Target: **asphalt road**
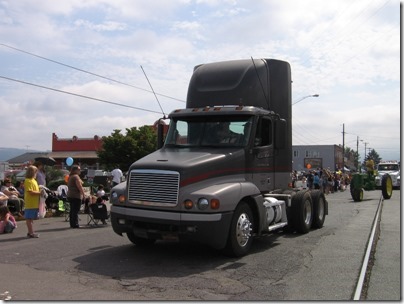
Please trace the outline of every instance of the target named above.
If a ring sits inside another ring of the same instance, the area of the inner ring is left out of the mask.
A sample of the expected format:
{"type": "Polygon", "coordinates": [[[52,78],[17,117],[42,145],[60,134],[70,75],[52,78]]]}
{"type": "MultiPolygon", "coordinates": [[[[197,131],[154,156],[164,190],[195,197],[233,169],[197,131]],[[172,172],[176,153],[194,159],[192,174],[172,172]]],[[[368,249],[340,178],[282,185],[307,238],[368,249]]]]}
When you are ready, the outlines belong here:
{"type": "MultiPolygon", "coordinates": [[[[90,227],[71,229],[63,217],[38,220],[34,224],[36,232],[40,233],[40,239],[27,239],[25,222],[19,222],[19,227],[11,234],[0,235],[1,256],[0,269],[3,277],[0,289],[0,299],[27,300],[165,300],[173,301],[188,300],[229,300],[233,301],[256,300],[264,301],[287,300],[352,300],[380,195],[380,191],[365,192],[365,201],[355,204],[347,191],[328,195],[329,211],[324,228],[302,235],[280,232],[255,240],[251,254],[239,259],[230,259],[207,247],[192,243],[158,242],[150,248],[137,248],[125,238],[114,234],[110,226],[90,227]]],[[[382,215],[381,232],[368,291],[368,299],[401,300],[401,252],[399,247],[400,241],[400,191],[394,191],[393,196],[382,215]],[[394,216],[393,225],[389,214],[394,216]],[[389,260],[383,259],[388,254],[389,260]]],[[[81,215],[81,225],[87,225],[86,215],[81,215]]]]}

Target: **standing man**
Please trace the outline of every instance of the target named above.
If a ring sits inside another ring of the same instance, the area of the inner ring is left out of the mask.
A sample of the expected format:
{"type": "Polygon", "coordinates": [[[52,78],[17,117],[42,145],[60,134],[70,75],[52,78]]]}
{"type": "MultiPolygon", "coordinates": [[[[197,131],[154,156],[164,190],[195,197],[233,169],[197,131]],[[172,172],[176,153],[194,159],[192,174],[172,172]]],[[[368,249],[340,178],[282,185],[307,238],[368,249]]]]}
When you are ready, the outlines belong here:
{"type": "Polygon", "coordinates": [[[36,178],[38,185],[41,185],[46,187],[46,175],[45,171],[44,166],[41,161],[36,161],[33,165],[37,167],[38,171],[37,172],[36,178]]]}
{"type": "Polygon", "coordinates": [[[111,172],[112,176],[112,187],[113,187],[120,183],[123,175],[122,171],[118,168],[116,168],[111,172]]]}

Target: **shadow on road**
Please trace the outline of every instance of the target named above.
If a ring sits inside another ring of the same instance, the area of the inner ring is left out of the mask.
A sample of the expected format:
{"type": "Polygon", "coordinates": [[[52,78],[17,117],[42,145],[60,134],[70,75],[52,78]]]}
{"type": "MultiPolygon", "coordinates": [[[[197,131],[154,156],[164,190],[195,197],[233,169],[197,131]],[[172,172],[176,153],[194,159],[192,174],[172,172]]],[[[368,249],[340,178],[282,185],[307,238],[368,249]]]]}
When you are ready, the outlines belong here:
{"type": "MultiPolygon", "coordinates": [[[[226,269],[233,269],[241,267],[246,264],[243,260],[245,258],[231,258],[224,255],[219,251],[211,248],[207,246],[191,242],[180,242],[158,241],[153,245],[141,247],[131,244],[115,247],[104,246],[102,247],[88,248],[88,253],[72,260],[78,264],[77,269],[81,271],[92,273],[117,279],[136,279],[153,276],[178,278],[219,268],[226,269]]],[[[274,234],[263,238],[255,239],[250,253],[247,257],[251,259],[253,255],[269,249],[277,245],[276,239],[283,234],[274,234]]]]}

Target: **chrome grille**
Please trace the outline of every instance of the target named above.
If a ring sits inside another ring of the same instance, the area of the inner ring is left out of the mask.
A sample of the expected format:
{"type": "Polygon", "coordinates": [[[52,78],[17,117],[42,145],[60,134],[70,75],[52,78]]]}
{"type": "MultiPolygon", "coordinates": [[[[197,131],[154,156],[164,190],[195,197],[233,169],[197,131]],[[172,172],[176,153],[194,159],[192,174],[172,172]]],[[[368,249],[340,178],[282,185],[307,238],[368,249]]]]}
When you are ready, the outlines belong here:
{"type": "Polygon", "coordinates": [[[133,203],[148,205],[160,205],[158,206],[176,205],[178,200],[179,182],[180,178],[179,173],[175,171],[157,170],[142,170],[132,170],[130,173],[128,189],[129,191],[129,201],[133,203]]]}

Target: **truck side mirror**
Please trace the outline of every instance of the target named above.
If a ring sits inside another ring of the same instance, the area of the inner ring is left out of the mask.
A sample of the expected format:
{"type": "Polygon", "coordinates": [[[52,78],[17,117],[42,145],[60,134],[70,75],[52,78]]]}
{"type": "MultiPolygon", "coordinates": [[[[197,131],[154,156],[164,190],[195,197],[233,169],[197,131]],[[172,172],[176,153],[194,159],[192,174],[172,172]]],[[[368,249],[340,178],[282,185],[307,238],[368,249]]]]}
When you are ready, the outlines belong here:
{"type": "Polygon", "coordinates": [[[275,137],[274,148],[277,149],[284,149],[286,146],[287,128],[287,124],[285,119],[275,120],[275,137]]]}

